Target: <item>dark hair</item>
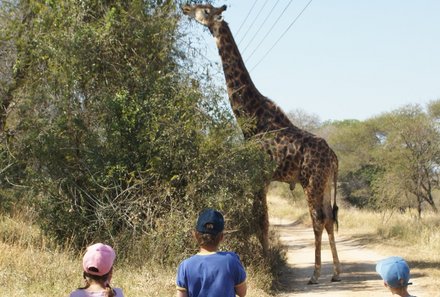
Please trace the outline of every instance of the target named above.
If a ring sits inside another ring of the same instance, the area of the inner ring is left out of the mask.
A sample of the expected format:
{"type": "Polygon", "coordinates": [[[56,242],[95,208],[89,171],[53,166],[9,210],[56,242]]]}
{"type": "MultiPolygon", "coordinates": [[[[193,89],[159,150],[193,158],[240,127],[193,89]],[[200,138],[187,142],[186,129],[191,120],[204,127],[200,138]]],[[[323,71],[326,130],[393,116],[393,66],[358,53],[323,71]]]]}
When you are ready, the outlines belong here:
{"type": "Polygon", "coordinates": [[[195,236],[198,243],[201,246],[217,247],[220,243],[222,236],[223,233],[221,232],[215,235],[213,234],[206,233],[202,233],[198,231],[195,231],[195,236]]]}
{"type": "MultiPolygon", "coordinates": [[[[116,296],[116,293],[107,282],[108,279],[111,272],[110,270],[110,272],[106,274],[101,276],[95,275],[85,272],[83,272],[83,276],[86,281],[86,285],[83,287],[78,289],[87,289],[90,285],[90,281],[89,283],[88,279],[91,279],[104,285],[105,285],[105,296],[108,297],[112,297],[116,296]]],[[[93,267],[92,267],[88,269],[92,271],[93,271],[93,267]]]]}

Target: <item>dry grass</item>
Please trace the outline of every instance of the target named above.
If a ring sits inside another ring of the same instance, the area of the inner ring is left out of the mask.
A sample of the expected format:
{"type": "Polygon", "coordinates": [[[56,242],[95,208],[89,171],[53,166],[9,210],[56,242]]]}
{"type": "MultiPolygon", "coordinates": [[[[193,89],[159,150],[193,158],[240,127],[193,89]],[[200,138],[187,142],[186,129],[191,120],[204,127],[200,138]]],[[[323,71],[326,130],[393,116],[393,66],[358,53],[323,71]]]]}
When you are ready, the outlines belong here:
{"type": "MultiPolygon", "coordinates": [[[[81,256],[72,252],[67,248],[60,250],[54,249],[52,243],[46,239],[35,225],[30,224],[22,217],[15,218],[5,217],[0,217],[0,286],[3,292],[7,292],[8,297],[19,297],[68,296],[69,292],[83,285],[81,262],[81,256]]],[[[134,269],[126,263],[116,263],[112,285],[123,289],[126,296],[175,296],[175,269],[168,269],[152,264],[146,260],[144,264],[139,265],[134,269]]],[[[248,270],[249,292],[248,297],[269,297],[258,285],[265,276],[257,271],[248,270]]]]}
{"type": "Polygon", "coordinates": [[[268,194],[268,207],[269,217],[276,220],[277,219],[283,221],[299,221],[306,223],[310,221],[309,216],[307,205],[302,193],[302,189],[295,189],[294,195],[291,193],[288,185],[283,183],[273,182],[269,188],[268,194]]]}
{"type": "Polygon", "coordinates": [[[440,281],[440,236],[440,215],[428,212],[424,214],[422,218],[418,219],[416,213],[408,212],[403,214],[399,213],[386,212],[376,213],[353,209],[345,210],[341,213],[342,231],[344,235],[356,237],[372,248],[385,254],[402,256],[408,261],[411,268],[411,273],[415,274],[428,276],[429,283],[423,284],[417,284],[429,287],[440,287],[440,281]]]}

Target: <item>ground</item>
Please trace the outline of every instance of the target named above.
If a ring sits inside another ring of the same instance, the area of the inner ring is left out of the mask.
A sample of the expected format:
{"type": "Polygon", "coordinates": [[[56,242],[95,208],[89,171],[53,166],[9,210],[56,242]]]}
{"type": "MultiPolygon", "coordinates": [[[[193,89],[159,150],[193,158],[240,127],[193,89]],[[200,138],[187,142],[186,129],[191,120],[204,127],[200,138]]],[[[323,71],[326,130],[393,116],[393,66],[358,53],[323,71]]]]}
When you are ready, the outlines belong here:
{"type": "MultiPolygon", "coordinates": [[[[326,296],[339,297],[351,296],[364,297],[380,297],[393,296],[383,285],[382,281],[375,271],[376,262],[391,255],[389,249],[378,250],[363,245],[361,240],[341,234],[337,235],[337,246],[342,266],[343,273],[341,275],[342,281],[337,283],[331,282],[332,270],[331,254],[327,237],[324,233],[323,239],[322,262],[323,262],[320,283],[316,285],[306,285],[313,272],[314,256],[314,239],[311,227],[295,222],[271,218],[271,227],[278,232],[282,243],[286,248],[288,266],[284,272],[281,281],[281,290],[276,297],[305,296],[310,297],[317,296],[322,297],[326,296]]],[[[421,297],[425,296],[440,297],[440,289],[431,287],[429,276],[412,270],[412,279],[413,285],[409,287],[409,292],[413,295],[421,297]]]]}

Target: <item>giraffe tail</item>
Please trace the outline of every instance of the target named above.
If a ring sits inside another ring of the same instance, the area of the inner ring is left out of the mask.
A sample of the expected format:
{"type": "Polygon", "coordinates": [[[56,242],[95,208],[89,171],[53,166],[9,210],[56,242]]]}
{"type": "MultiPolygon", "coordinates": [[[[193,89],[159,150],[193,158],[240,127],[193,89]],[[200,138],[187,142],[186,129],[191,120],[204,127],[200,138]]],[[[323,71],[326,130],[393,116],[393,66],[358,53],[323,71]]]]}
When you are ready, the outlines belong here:
{"type": "Polygon", "coordinates": [[[334,168],[333,175],[334,197],[334,201],[332,211],[333,215],[334,223],[336,227],[336,231],[338,231],[339,227],[338,216],[338,212],[339,208],[337,205],[336,199],[337,195],[337,184],[338,172],[337,165],[336,163],[336,168],[334,168]]]}

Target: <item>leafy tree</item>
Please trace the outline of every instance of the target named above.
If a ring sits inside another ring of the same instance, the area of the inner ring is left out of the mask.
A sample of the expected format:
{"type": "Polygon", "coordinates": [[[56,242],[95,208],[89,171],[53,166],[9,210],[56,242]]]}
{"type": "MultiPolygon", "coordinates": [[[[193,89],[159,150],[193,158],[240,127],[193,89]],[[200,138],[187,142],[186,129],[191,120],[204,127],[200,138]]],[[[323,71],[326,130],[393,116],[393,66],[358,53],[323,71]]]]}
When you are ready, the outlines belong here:
{"type": "Polygon", "coordinates": [[[429,102],[427,107],[428,109],[428,113],[429,117],[435,121],[440,122],[440,99],[429,102]]]}
{"type": "Polygon", "coordinates": [[[328,138],[329,142],[335,150],[339,159],[339,181],[340,193],[349,203],[358,207],[366,207],[371,205],[372,190],[371,186],[373,182],[379,175],[381,171],[380,164],[377,164],[372,153],[380,141],[375,127],[368,121],[364,122],[353,120],[346,120],[332,123],[333,128],[331,133],[328,138]]]}
{"type": "Polygon", "coordinates": [[[0,99],[0,136],[3,141],[5,136],[4,132],[6,120],[10,107],[12,104],[12,93],[16,87],[20,80],[18,71],[13,72],[13,65],[16,58],[16,52],[11,38],[14,33],[6,29],[10,25],[9,20],[14,17],[14,10],[11,9],[8,3],[4,3],[0,12],[0,41],[1,39],[0,48],[0,99]]]}
{"type": "Polygon", "coordinates": [[[338,156],[341,160],[340,165],[340,173],[342,176],[351,171],[356,171],[365,166],[366,165],[371,165],[373,161],[371,154],[371,150],[375,148],[379,140],[374,127],[367,122],[363,122],[355,120],[344,120],[346,121],[337,122],[333,124],[335,126],[334,133],[330,136],[329,140],[333,147],[338,152],[338,156]]]}
{"type": "Polygon", "coordinates": [[[436,128],[435,123],[419,106],[407,106],[395,111],[377,118],[376,121],[380,123],[383,135],[382,143],[377,151],[376,158],[384,168],[386,173],[383,178],[377,180],[375,185],[377,193],[384,199],[389,199],[393,201],[400,197],[400,207],[407,206],[408,197],[414,197],[419,214],[421,216],[422,206],[423,203],[427,203],[437,212],[437,208],[433,199],[433,190],[438,189],[440,185],[439,181],[440,131],[436,128]]]}
{"type": "Polygon", "coordinates": [[[7,126],[16,131],[8,146],[2,146],[2,152],[11,152],[3,160],[12,156],[13,163],[6,175],[11,184],[21,185],[38,208],[42,228],[62,244],[68,239],[78,247],[97,240],[108,241],[128,252],[136,247],[143,247],[135,255],[148,253],[152,259],[166,263],[178,261],[186,252],[191,240],[187,235],[199,210],[207,206],[216,207],[225,212],[230,228],[238,230],[229,242],[250,261],[261,254],[255,235],[256,218],[253,198],[272,169],[271,164],[255,143],[244,143],[227,109],[220,103],[222,99],[217,90],[209,84],[209,77],[193,77],[194,69],[186,58],[193,49],[179,45],[182,32],[178,27],[179,16],[173,1],[42,1],[29,0],[17,2],[5,32],[19,32],[11,35],[16,57],[13,68],[20,72],[20,83],[13,77],[10,85],[15,85],[12,95],[17,107],[7,116],[7,126]],[[141,243],[129,247],[126,242],[141,243]]]}
{"type": "Polygon", "coordinates": [[[342,195],[352,204],[361,207],[388,208],[399,208],[416,207],[421,214],[423,204],[428,203],[436,212],[437,208],[433,198],[433,191],[439,187],[439,146],[440,137],[438,123],[433,116],[435,112],[435,101],[429,107],[430,114],[426,113],[418,106],[407,106],[392,112],[381,115],[363,122],[357,121],[345,121],[334,123],[335,129],[329,138],[330,142],[335,149],[340,159],[340,186],[342,195]]]}

